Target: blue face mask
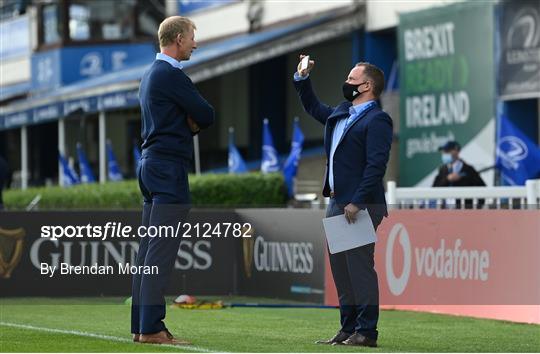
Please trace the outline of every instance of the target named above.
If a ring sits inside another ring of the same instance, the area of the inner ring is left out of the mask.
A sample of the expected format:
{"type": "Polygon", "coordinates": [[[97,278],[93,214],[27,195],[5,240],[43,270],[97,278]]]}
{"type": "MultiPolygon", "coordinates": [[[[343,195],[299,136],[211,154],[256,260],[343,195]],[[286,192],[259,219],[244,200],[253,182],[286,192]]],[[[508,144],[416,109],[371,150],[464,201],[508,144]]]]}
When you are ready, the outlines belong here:
{"type": "Polygon", "coordinates": [[[449,153],[443,153],[441,157],[443,164],[449,164],[453,162],[453,159],[451,154],[449,153]]]}

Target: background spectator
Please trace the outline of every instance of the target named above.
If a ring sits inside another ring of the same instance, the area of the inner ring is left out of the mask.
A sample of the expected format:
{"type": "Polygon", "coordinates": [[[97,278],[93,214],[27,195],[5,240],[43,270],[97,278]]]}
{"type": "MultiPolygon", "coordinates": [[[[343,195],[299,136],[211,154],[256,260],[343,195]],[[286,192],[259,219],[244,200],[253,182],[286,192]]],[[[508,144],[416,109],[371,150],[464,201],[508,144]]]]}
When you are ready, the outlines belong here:
{"type": "MultiPolygon", "coordinates": [[[[478,173],[473,167],[469,165],[459,157],[461,147],[459,143],[455,141],[449,141],[439,148],[443,165],[440,166],[439,171],[433,183],[433,187],[446,187],[479,186],[485,186],[484,182],[478,173]]],[[[465,199],[465,208],[469,209],[473,207],[473,199],[465,199]]],[[[478,200],[478,208],[482,207],[484,203],[483,199],[478,200]]],[[[461,200],[457,200],[455,204],[458,209],[461,207],[461,200]]]]}

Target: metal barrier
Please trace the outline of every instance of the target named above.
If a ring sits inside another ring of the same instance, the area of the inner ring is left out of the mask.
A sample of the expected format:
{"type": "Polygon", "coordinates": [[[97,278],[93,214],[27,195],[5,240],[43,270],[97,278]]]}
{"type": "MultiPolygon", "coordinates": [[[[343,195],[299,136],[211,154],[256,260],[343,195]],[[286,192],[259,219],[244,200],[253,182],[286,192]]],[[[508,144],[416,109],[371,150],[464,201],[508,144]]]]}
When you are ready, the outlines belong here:
{"type": "Polygon", "coordinates": [[[299,180],[295,178],[294,181],[294,192],[293,206],[296,208],[307,208],[318,209],[325,206],[323,199],[321,204],[322,191],[321,182],[317,180],[299,180]]]}
{"type": "Polygon", "coordinates": [[[390,208],[405,209],[428,208],[437,209],[444,208],[451,209],[457,206],[475,208],[500,209],[508,208],[517,209],[536,209],[540,208],[540,179],[536,180],[527,180],[525,186],[476,187],[424,187],[420,188],[410,187],[397,187],[396,182],[390,180],[387,184],[387,201],[390,208]]]}

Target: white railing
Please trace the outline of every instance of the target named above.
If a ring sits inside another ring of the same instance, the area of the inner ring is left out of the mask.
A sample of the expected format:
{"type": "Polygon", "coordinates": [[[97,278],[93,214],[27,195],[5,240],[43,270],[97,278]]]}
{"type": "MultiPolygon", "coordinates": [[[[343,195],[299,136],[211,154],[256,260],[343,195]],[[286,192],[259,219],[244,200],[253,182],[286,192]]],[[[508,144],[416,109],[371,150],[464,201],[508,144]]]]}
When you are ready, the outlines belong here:
{"type": "Polygon", "coordinates": [[[525,186],[481,187],[422,187],[418,188],[402,187],[397,187],[396,182],[390,180],[387,184],[387,202],[390,208],[455,208],[457,203],[462,209],[466,205],[471,203],[474,208],[498,209],[503,208],[537,209],[540,208],[540,180],[527,180],[525,186]]]}

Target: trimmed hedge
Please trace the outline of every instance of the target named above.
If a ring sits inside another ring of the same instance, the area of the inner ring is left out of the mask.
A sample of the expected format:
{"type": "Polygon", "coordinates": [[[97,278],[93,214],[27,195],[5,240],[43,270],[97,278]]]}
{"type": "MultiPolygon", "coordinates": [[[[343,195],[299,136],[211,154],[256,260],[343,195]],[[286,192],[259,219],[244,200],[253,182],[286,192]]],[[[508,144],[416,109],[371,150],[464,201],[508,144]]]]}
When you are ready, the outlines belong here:
{"type": "MultiPolygon", "coordinates": [[[[39,204],[39,210],[128,209],[139,209],[142,204],[142,197],[136,180],[118,182],[109,182],[105,184],[84,184],[63,188],[57,186],[51,187],[30,188],[26,190],[7,190],[4,194],[4,202],[7,210],[23,210],[37,194],[41,194],[41,200],[39,204]]],[[[218,174],[193,175],[189,177],[193,207],[283,207],[287,200],[286,189],[282,175],[277,173],[273,174],[250,173],[240,175],[218,174]]]]}

